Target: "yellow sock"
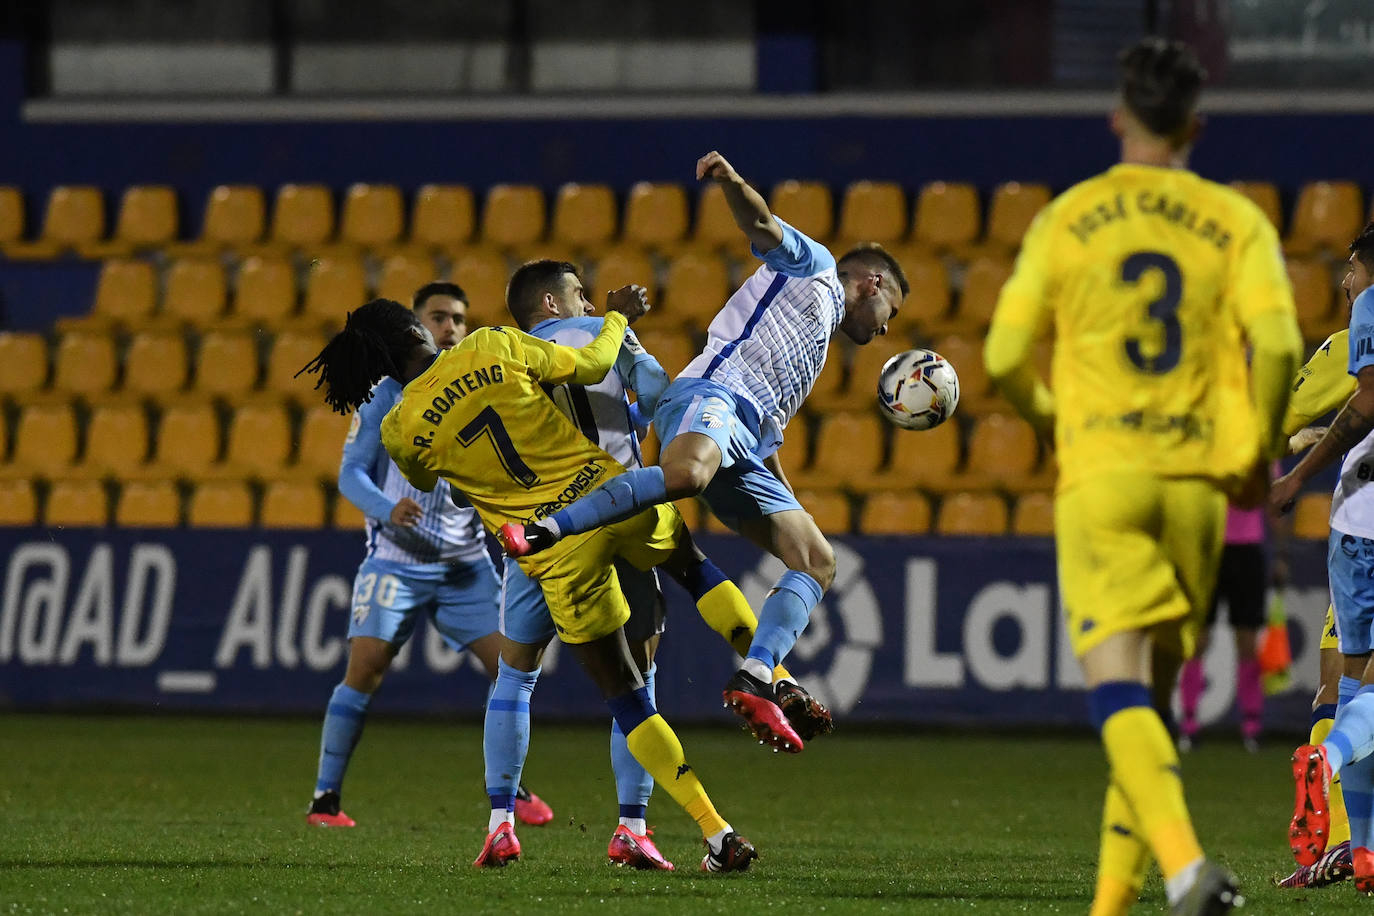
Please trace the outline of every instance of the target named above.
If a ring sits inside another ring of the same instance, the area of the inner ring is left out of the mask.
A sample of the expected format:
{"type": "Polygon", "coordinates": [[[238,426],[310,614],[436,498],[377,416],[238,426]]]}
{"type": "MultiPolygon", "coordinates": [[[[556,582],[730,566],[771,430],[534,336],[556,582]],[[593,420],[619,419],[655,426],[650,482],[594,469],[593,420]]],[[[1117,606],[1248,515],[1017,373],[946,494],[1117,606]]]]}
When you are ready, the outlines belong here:
{"type": "MultiPolygon", "coordinates": [[[[732,581],[726,580],[716,585],[697,601],[697,606],[702,619],[742,656],[746,655],[754,636],[757,625],[757,617],[742,593],[732,581]]],[[[780,664],[774,668],[774,680],[791,677],[789,671],[780,664]]]]}
{"type": "MultiPolygon", "coordinates": [[[[1349,819],[1343,797],[1340,775],[1338,772],[1331,780],[1329,796],[1330,818],[1329,845],[1334,846],[1351,839],[1349,819]]],[[[1323,718],[1316,721],[1311,728],[1309,743],[1315,745],[1322,744],[1334,726],[1334,718],[1323,718]]]]}
{"type": "Polygon", "coordinates": [[[1139,829],[1167,880],[1203,855],[1194,831],[1184,797],[1179,761],[1163,722],[1153,709],[1142,706],[1131,706],[1112,714],[1103,725],[1101,731],[1113,779],[1130,807],[1137,815],[1139,829]]]}
{"type": "Polygon", "coordinates": [[[628,748],[632,754],[679,805],[696,820],[706,838],[727,828],[728,824],[717,813],[699,780],[685,760],[685,755],[679,740],[667,722],[660,715],[656,714],[645,720],[626,736],[628,748]]]}
{"type": "Polygon", "coordinates": [[[1149,862],[1149,851],[1140,834],[1137,818],[1119,788],[1109,783],[1103,810],[1097,882],[1090,916],[1121,916],[1129,911],[1138,898],[1149,862]]]}

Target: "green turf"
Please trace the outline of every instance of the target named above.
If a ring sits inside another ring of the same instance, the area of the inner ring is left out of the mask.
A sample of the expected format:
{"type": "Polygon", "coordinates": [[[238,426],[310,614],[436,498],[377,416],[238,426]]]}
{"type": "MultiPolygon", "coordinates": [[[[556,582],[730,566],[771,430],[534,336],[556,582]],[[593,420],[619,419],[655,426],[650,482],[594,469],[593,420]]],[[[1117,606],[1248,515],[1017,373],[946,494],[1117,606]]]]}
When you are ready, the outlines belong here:
{"type": "MultiPolygon", "coordinates": [[[[315,721],[131,717],[0,716],[0,913],[375,913],[379,912],[504,913],[588,911],[612,902],[628,913],[1084,913],[1090,897],[1104,766],[1098,745],[1090,739],[842,733],[814,742],[800,758],[772,755],[729,728],[682,730],[688,754],[723,814],[758,845],[762,858],[747,875],[703,876],[697,870],[701,849],[694,825],[660,790],[650,811],[659,847],[681,870],[673,874],[618,871],[604,861],[616,808],[603,728],[537,725],[526,782],[553,804],[557,818],[547,828],[521,828],[525,859],[505,870],[473,870],[486,828],[479,730],[475,725],[372,721],[346,781],[345,807],[362,825],[354,830],[307,829],[302,815],[313,781],[319,726],[315,721]]],[[[1341,912],[1358,904],[1349,886],[1297,894],[1271,889],[1267,880],[1286,868],[1285,830],[1290,793],[1285,746],[1250,756],[1220,737],[1185,760],[1189,797],[1205,846],[1243,878],[1253,913],[1341,912]]],[[[1152,877],[1138,913],[1164,912],[1162,884],[1152,877]]]]}

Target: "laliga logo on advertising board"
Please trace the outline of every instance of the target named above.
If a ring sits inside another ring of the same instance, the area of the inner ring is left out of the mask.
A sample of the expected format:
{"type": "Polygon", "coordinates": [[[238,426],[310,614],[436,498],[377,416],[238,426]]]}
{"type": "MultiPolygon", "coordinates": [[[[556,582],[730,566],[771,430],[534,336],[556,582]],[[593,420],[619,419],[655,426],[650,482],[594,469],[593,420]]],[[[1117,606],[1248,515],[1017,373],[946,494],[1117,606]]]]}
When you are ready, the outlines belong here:
{"type": "MultiPolygon", "coordinates": [[[[836,578],[812,614],[808,625],[785,662],[811,693],[836,712],[849,712],[859,701],[868,685],[874,650],[882,643],[882,621],[875,596],[863,574],[863,560],[860,554],[843,544],[831,542],[836,558],[836,578]],[[829,654],[829,665],[823,670],[807,667],[812,663],[824,662],[823,653],[829,654]]],[[[780,561],[767,554],[757,566],[740,577],[739,584],[753,608],[759,608],[768,592],[787,567],[780,561]]]]}

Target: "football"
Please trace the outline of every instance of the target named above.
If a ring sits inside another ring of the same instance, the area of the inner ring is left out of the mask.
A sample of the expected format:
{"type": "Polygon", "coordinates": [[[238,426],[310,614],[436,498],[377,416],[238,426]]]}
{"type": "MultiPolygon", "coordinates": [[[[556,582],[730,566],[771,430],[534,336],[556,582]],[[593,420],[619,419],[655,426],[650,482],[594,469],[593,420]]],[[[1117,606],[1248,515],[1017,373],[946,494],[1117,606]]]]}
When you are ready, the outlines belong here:
{"type": "Polygon", "coordinates": [[[913,349],[895,355],[884,364],[878,380],[878,401],[886,418],[901,429],[927,430],[939,425],[952,415],[959,401],[959,381],[954,367],[938,353],[925,349],[913,349]]]}

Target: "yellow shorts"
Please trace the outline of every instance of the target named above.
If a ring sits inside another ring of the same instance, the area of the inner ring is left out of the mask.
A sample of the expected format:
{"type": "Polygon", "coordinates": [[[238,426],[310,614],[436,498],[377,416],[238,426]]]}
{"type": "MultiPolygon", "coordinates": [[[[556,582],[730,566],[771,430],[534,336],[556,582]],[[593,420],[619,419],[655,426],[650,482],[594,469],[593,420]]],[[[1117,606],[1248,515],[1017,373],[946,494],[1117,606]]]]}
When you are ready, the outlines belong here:
{"type": "Polygon", "coordinates": [[[621,522],[566,538],[550,549],[519,560],[523,570],[539,583],[561,641],[581,644],[609,635],[625,624],[630,614],[613,562],[620,558],[645,571],[665,561],[682,541],[686,529],[678,510],[671,504],[655,506],[621,522]]]}
{"type": "Polygon", "coordinates": [[[1146,474],[1115,474],[1086,479],[1056,497],[1055,515],[1058,573],[1073,651],[1080,657],[1110,636],[1125,631],[1150,630],[1157,645],[1186,659],[1192,655],[1214,588],[1223,541],[1226,498],[1218,484],[1210,480],[1161,478],[1146,474]]]}
{"type": "Polygon", "coordinates": [[[1329,604],[1324,623],[1318,650],[1338,649],[1339,644],[1334,615],[1334,606],[1329,604]]]}

